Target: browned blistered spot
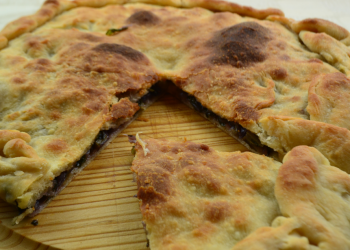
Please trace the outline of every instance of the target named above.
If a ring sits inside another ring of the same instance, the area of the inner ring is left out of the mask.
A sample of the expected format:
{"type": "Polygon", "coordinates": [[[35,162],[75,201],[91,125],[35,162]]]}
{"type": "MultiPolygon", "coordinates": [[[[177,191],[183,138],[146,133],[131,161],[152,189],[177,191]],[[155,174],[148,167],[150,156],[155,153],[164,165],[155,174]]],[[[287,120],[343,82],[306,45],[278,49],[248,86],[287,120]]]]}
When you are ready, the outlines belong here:
{"type": "Polygon", "coordinates": [[[202,150],[208,151],[209,150],[209,146],[205,145],[206,144],[201,144],[200,146],[202,150]]]}
{"type": "Polygon", "coordinates": [[[170,151],[170,147],[168,146],[162,146],[160,149],[161,152],[166,153],[170,151]]]}
{"type": "Polygon", "coordinates": [[[189,142],[188,143],[186,146],[187,149],[193,152],[206,151],[210,151],[210,148],[206,145],[202,144],[200,145],[195,143],[189,142]]]}
{"type": "Polygon", "coordinates": [[[317,173],[317,163],[313,156],[302,146],[299,146],[291,151],[287,161],[283,163],[278,174],[278,181],[282,187],[291,191],[295,191],[297,189],[309,189],[315,188],[315,176],[317,173]]]}
{"type": "Polygon", "coordinates": [[[52,16],[53,12],[53,10],[47,8],[43,8],[39,11],[39,15],[44,16],[52,16]]]}
{"type": "Polygon", "coordinates": [[[177,154],[183,151],[180,149],[178,148],[180,147],[175,146],[171,148],[171,152],[177,154]]]}
{"type": "Polygon", "coordinates": [[[269,40],[268,33],[269,35],[269,30],[255,22],[243,22],[219,31],[218,35],[208,42],[208,47],[215,47],[215,55],[211,60],[213,64],[228,64],[237,67],[247,67],[254,63],[263,62],[268,56],[263,52],[263,48],[269,40]]]}
{"type": "MultiPolygon", "coordinates": [[[[171,190],[170,175],[168,171],[158,167],[154,167],[152,168],[145,168],[140,171],[139,170],[137,183],[139,188],[143,187],[144,189],[153,188],[153,193],[157,193],[165,195],[171,195],[171,190]]],[[[138,196],[140,199],[145,198],[149,199],[146,197],[140,197],[138,193],[138,196]]]]}
{"type": "Polygon", "coordinates": [[[16,84],[21,84],[27,81],[25,80],[27,79],[19,77],[15,77],[11,79],[12,82],[16,84]]]}
{"type": "Polygon", "coordinates": [[[36,59],[29,62],[25,67],[36,71],[41,71],[52,72],[53,70],[52,64],[50,60],[43,58],[38,58],[40,59],[36,59]]]}
{"type": "Polygon", "coordinates": [[[192,233],[194,237],[201,237],[210,239],[213,234],[213,233],[215,230],[215,226],[212,226],[214,225],[207,223],[203,223],[205,224],[200,225],[193,230],[192,233]]]}
{"type": "Polygon", "coordinates": [[[211,171],[205,168],[199,168],[195,165],[188,164],[185,168],[184,167],[183,173],[187,182],[191,184],[195,184],[199,189],[205,189],[204,192],[209,194],[210,193],[218,194],[221,193],[221,186],[220,181],[215,178],[212,174],[211,171]]]}
{"type": "Polygon", "coordinates": [[[91,100],[91,101],[87,103],[82,107],[83,113],[88,115],[93,114],[102,110],[105,105],[105,103],[101,103],[100,101],[95,100],[91,100]]]}
{"type": "Polygon", "coordinates": [[[288,166],[293,164],[283,164],[285,165],[284,170],[279,175],[279,177],[283,182],[284,189],[285,188],[293,190],[299,188],[310,188],[314,187],[314,173],[312,170],[312,162],[310,161],[305,160],[305,161],[299,163],[303,164],[298,166],[295,165],[290,167],[288,166]]]}
{"type": "Polygon", "coordinates": [[[104,44],[100,44],[92,49],[94,51],[95,51],[108,54],[119,54],[125,57],[126,58],[136,62],[145,59],[145,57],[142,53],[127,46],[123,45],[108,43],[102,43],[104,44]]]}
{"type": "Polygon", "coordinates": [[[161,193],[157,192],[153,186],[147,187],[143,187],[141,186],[138,191],[137,195],[138,199],[142,200],[142,204],[141,209],[144,209],[146,206],[159,204],[161,202],[167,201],[166,200],[165,196],[161,193]]]}
{"type": "Polygon", "coordinates": [[[175,170],[175,166],[173,162],[169,160],[165,159],[158,158],[155,160],[155,164],[163,169],[167,171],[172,172],[175,170]]]}
{"type": "Polygon", "coordinates": [[[131,117],[132,116],[138,111],[140,107],[136,103],[132,103],[128,98],[123,98],[117,103],[112,105],[111,111],[111,115],[114,119],[131,117]]]}
{"type": "Polygon", "coordinates": [[[272,79],[277,80],[281,80],[285,79],[288,75],[287,71],[283,68],[277,68],[279,69],[275,69],[270,71],[270,76],[271,74],[272,79]]]}
{"type": "MultiPolygon", "coordinates": [[[[189,165],[193,165],[196,161],[197,163],[197,156],[194,154],[188,151],[187,147],[186,149],[184,149],[179,159],[178,158],[179,165],[183,168],[184,168],[189,165]]],[[[192,151],[195,152],[197,151],[192,151]]]]}
{"type": "Polygon", "coordinates": [[[64,140],[59,139],[55,139],[53,140],[45,146],[48,151],[55,153],[60,153],[64,152],[68,149],[68,145],[67,144],[64,140]]]}
{"type": "Polygon", "coordinates": [[[57,120],[61,118],[61,113],[58,111],[52,111],[51,113],[50,111],[49,117],[53,120],[57,120]]]}
{"type": "Polygon", "coordinates": [[[47,59],[43,58],[39,58],[41,59],[37,59],[37,63],[44,66],[48,66],[51,65],[51,61],[47,59]]]}
{"type": "Polygon", "coordinates": [[[157,24],[160,20],[160,18],[151,12],[149,11],[138,11],[131,15],[126,21],[128,23],[136,24],[141,25],[153,25],[157,24]]]}
{"type": "MultiPolygon", "coordinates": [[[[83,114],[83,115],[78,116],[74,116],[74,118],[66,118],[65,121],[67,125],[68,129],[73,128],[75,128],[83,126],[88,122],[89,118],[89,116],[83,114]]],[[[81,133],[79,133],[74,137],[77,141],[78,140],[82,139],[80,137],[81,133]]]]}
{"type": "Polygon", "coordinates": [[[41,44],[38,40],[35,40],[35,38],[31,38],[27,43],[28,47],[31,48],[40,49],[42,45],[41,44]]]}
{"type": "Polygon", "coordinates": [[[337,93],[336,90],[346,87],[347,89],[350,84],[350,79],[346,77],[347,76],[343,74],[338,72],[336,72],[331,74],[326,75],[325,79],[322,85],[322,86],[325,90],[326,91],[333,91],[333,93],[337,93]]]}
{"type": "Polygon", "coordinates": [[[214,223],[220,222],[221,221],[228,217],[230,215],[229,210],[229,204],[225,201],[217,201],[219,202],[215,202],[206,204],[205,211],[205,218],[210,221],[214,223]]]}
{"type": "Polygon", "coordinates": [[[250,120],[257,121],[259,117],[259,113],[253,108],[249,106],[243,102],[238,102],[235,108],[235,110],[238,115],[237,115],[239,120],[248,121],[252,121],[250,120]]]}

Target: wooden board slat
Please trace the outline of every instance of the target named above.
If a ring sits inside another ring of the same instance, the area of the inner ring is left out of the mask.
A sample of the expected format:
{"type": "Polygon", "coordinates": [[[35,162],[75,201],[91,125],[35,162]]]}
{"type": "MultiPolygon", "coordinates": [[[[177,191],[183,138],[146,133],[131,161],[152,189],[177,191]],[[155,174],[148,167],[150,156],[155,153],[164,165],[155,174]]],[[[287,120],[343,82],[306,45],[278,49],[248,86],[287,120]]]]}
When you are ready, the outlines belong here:
{"type": "MultiPolygon", "coordinates": [[[[128,141],[126,136],[119,136],[78,176],[35,218],[39,221],[39,226],[34,226],[30,224],[33,219],[26,219],[16,226],[11,226],[11,220],[18,213],[16,209],[0,200],[0,249],[53,249],[54,247],[64,249],[147,249],[145,232],[141,223],[142,219],[137,199],[133,197],[137,191],[137,187],[130,169],[133,157],[131,153],[131,145],[128,141]]],[[[168,95],[163,97],[145,111],[139,119],[131,124],[122,134],[135,134],[142,131],[141,138],[163,138],[181,140],[185,139],[206,144],[220,151],[245,151],[246,148],[215,126],[172,97],[168,95]]]]}

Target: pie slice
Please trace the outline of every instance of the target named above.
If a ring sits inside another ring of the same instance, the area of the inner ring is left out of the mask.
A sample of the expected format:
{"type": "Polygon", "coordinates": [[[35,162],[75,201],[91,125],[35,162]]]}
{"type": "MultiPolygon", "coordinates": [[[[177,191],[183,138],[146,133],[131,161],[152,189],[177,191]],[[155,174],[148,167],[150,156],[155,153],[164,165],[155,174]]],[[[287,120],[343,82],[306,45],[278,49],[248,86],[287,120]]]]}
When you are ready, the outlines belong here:
{"type": "Polygon", "coordinates": [[[138,190],[137,196],[140,200],[140,207],[146,227],[151,249],[293,249],[348,249],[350,245],[349,208],[350,178],[348,174],[330,165],[328,160],[314,148],[303,146],[296,147],[286,155],[282,164],[267,157],[248,152],[244,153],[237,152],[227,153],[218,152],[203,144],[149,139],[136,143],[136,155],[131,169],[136,175],[138,190]]]}
{"type": "Polygon", "coordinates": [[[26,214],[33,215],[41,210],[110,140],[136,116],[141,108],[149,105],[161,87],[170,90],[172,94],[177,95],[252,149],[266,155],[272,150],[278,152],[281,158],[296,145],[313,145],[331,160],[333,165],[349,172],[350,167],[347,156],[346,140],[339,146],[334,140],[333,134],[342,134],[341,140],[349,137],[348,106],[344,104],[349,94],[349,82],[348,73],[350,40],[348,31],[330,22],[318,19],[309,19],[298,22],[284,17],[281,11],[274,9],[258,10],[222,1],[172,0],[167,1],[145,0],[78,0],[74,1],[58,0],[47,0],[36,14],[22,18],[7,25],[0,33],[0,129],[11,136],[4,138],[4,148],[0,149],[3,173],[0,177],[0,197],[25,211],[17,221],[26,214]],[[281,119],[298,119],[305,123],[306,131],[320,131],[325,128],[334,132],[315,136],[315,142],[302,137],[284,142],[283,134],[292,135],[287,126],[271,130],[267,121],[281,119]],[[20,167],[23,174],[17,171],[19,158],[26,163],[28,155],[6,153],[7,148],[17,148],[14,140],[21,139],[20,146],[38,156],[34,159],[47,167],[37,167],[36,174],[32,174],[30,167],[20,167]]]}
{"type": "Polygon", "coordinates": [[[278,205],[274,196],[274,187],[280,163],[270,158],[248,152],[242,153],[238,152],[228,153],[218,152],[203,144],[198,144],[191,142],[179,142],[162,140],[148,139],[143,144],[136,143],[136,155],[131,170],[135,173],[138,186],[137,196],[140,200],[140,208],[147,230],[151,249],[229,249],[241,240],[259,228],[268,226],[280,213],[278,205]]]}

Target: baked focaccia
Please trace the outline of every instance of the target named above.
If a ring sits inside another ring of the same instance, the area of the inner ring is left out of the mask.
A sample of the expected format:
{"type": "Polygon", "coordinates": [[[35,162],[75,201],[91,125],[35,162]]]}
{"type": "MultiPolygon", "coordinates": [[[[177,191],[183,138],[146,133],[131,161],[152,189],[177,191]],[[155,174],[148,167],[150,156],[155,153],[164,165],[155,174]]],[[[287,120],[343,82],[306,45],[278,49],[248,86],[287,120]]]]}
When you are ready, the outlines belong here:
{"type": "Polygon", "coordinates": [[[317,19],[310,19],[298,22],[284,17],[282,12],[276,9],[258,10],[222,1],[172,0],[165,1],[147,0],[77,0],[73,1],[57,0],[48,0],[36,14],[22,18],[6,26],[0,33],[0,98],[0,128],[6,135],[0,161],[5,170],[0,178],[1,186],[0,197],[24,210],[21,218],[26,214],[34,215],[72,179],[106,143],[110,140],[138,114],[140,107],[146,107],[162,87],[177,95],[255,151],[267,154],[271,148],[282,156],[294,146],[306,144],[316,147],[330,159],[333,165],[350,173],[350,166],[347,160],[347,140],[341,141],[349,137],[347,100],[349,93],[348,65],[350,40],[348,31],[330,22],[317,19]],[[28,162],[29,155],[7,154],[5,149],[15,147],[14,139],[21,139],[22,147],[37,155],[36,160],[46,167],[36,167],[36,174],[32,174],[30,166],[20,167],[23,162],[28,162]],[[306,137],[292,135],[290,131],[296,131],[299,126],[305,127],[305,131],[326,131],[321,133],[315,132],[306,137]],[[293,126],[279,126],[279,121],[293,121],[293,126]]]}
{"type": "Polygon", "coordinates": [[[174,142],[162,140],[147,139],[136,144],[136,155],[131,169],[136,175],[138,190],[137,196],[140,200],[140,207],[146,227],[151,249],[270,249],[349,249],[350,245],[350,202],[349,198],[350,186],[350,179],[349,175],[335,167],[330,166],[329,161],[315,148],[304,146],[297,146],[285,156],[282,164],[267,157],[247,152],[222,153],[214,150],[205,145],[191,142],[174,142]]]}

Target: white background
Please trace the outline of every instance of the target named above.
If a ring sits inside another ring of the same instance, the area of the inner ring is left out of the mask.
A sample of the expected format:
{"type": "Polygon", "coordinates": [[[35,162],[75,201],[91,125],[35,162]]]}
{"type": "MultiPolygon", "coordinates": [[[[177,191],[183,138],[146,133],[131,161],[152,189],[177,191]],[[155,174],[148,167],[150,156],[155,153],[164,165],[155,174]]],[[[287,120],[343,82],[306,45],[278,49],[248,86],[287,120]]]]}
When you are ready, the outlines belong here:
{"type": "MultiPolygon", "coordinates": [[[[350,31],[350,0],[235,0],[230,2],[235,2],[242,5],[251,6],[258,9],[262,9],[272,7],[280,9],[284,12],[286,16],[297,20],[301,20],[307,18],[316,17],[326,19],[344,27],[350,31]]],[[[45,0],[0,0],[0,30],[9,22],[22,16],[34,13],[45,0]]]]}

